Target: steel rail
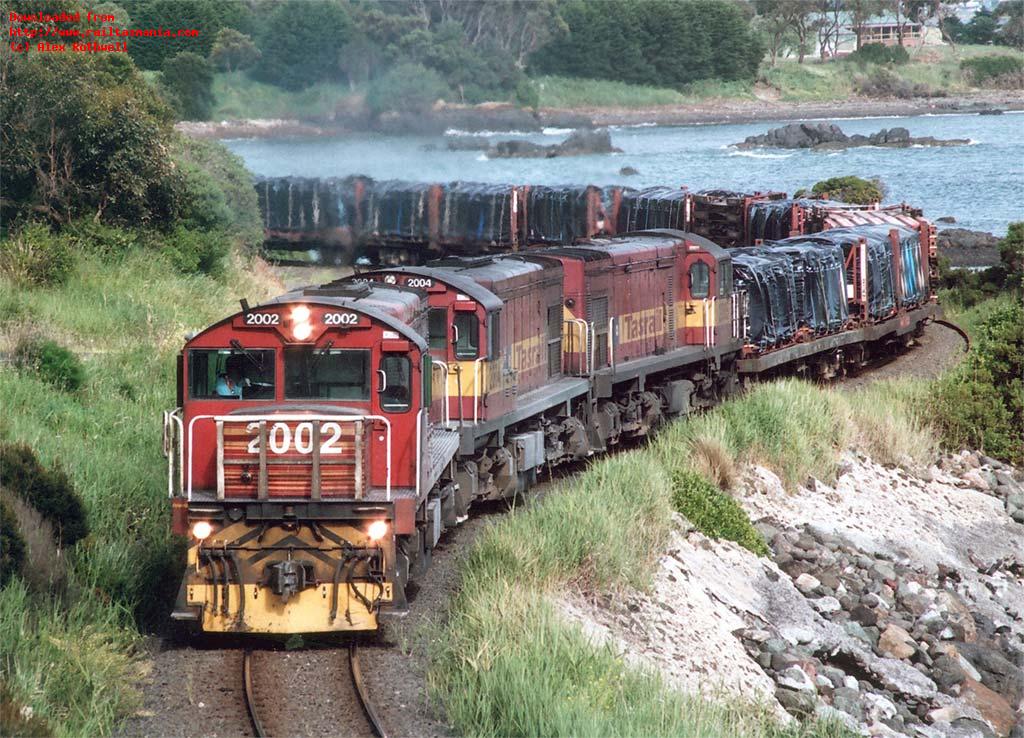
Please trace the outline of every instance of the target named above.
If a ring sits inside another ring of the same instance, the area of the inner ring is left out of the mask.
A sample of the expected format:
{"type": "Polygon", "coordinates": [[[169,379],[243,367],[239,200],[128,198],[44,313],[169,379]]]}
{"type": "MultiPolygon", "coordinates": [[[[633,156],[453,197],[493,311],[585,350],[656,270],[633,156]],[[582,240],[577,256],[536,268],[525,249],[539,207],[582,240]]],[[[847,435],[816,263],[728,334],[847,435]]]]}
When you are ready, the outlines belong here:
{"type": "Polygon", "coordinates": [[[256,708],[252,676],[252,652],[247,650],[243,656],[243,674],[244,696],[246,707],[256,738],[266,738],[266,733],[256,708]]]}
{"type": "Polygon", "coordinates": [[[376,710],[369,698],[363,679],[356,645],[352,642],[349,646],[349,657],[350,671],[354,687],[360,703],[374,733],[379,738],[388,738],[376,710]]]}

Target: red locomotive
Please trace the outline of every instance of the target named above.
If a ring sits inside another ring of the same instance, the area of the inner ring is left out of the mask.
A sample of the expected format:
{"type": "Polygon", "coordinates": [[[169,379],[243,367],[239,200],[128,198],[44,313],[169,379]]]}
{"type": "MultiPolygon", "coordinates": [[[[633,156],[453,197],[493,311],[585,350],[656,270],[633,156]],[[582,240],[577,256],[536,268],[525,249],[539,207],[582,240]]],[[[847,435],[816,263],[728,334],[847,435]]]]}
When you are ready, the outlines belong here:
{"type": "MultiPolygon", "coordinates": [[[[643,437],[664,420],[709,405],[737,389],[742,376],[857,357],[918,330],[936,313],[935,300],[914,281],[914,301],[907,299],[908,272],[883,271],[885,238],[867,255],[853,241],[844,267],[842,245],[830,244],[832,294],[873,311],[842,310],[838,319],[807,326],[817,303],[792,299],[790,315],[751,315],[747,298],[762,262],[779,274],[779,260],[808,259],[812,245],[780,243],[778,255],[742,257],[750,283],[741,292],[733,282],[733,255],[700,236],[670,229],[599,238],[584,243],[488,257],[450,257],[422,267],[386,268],[287,294],[229,317],[188,340],[179,363],[179,408],[164,417],[175,531],[192,539],[174,618],[195,622],[202,630],[282,634],[375,629],[380,617],[405,612],[407,583],[424,570],[443,531],[466,517],[474,500],[510,497],[526,490],[544,468],[606,450],[625,439],[643,437]],[[791,319],[795,330],[772,332],[773,342],[756,343],[749,330],[753,316],[760,330],[791,319]]],[[[893,264],[915,258],[914,233],[903,232],[892,239],[893,264]]],[[[770,288],[809,284],[810,266],[796,283],[775,281],[770,288]]]]}

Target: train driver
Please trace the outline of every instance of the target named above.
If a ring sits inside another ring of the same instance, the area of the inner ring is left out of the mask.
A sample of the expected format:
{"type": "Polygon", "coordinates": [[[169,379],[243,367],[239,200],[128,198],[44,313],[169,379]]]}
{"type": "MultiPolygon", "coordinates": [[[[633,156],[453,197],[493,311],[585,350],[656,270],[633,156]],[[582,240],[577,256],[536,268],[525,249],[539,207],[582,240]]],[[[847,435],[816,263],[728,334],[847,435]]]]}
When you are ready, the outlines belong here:
{"type": "Polygon", "coordinates": [[[243,399],[243,388],[250,386],[248,378],[243,377],[245,357],[241,355],[231,355],[226,359],[224,372],[218,375],[216,386],[216,392],[219,397],[243,399]]]}

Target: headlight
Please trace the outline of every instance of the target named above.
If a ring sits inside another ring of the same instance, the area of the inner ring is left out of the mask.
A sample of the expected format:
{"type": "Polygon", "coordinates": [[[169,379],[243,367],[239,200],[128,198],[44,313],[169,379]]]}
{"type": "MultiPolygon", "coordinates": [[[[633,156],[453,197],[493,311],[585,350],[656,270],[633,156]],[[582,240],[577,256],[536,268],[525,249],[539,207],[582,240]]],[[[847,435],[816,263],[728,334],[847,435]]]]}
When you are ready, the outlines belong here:
{"type": "Polygon", "coordinates": [[[367,534],[371,541],[377,542],[384,538],[388,531],[388,525],[386,521],[382,520],[371,522],[367,529],[367,534]]]}
{"type": "Polygon", "coordinates": [[[301,322],[293,326],[293,336],[296,340],[303,341],[309,338],[312,332],[312,327],[310,323],[306,322],[301,322]]]}
{"type": "Polygon", "coordinates": [[[198,521],[192,525],[192,534],[197,540],[202,541],[209,537],[213,531],[213,525],[207,521],[198,521]]]}
{"type": "Polygon", "coordinates": [[[299,305],[292,309],[291,314],[291,319],[294,324],[304,323],[308,322],[311,316],[311,311],[306,305],[299,305]]]}

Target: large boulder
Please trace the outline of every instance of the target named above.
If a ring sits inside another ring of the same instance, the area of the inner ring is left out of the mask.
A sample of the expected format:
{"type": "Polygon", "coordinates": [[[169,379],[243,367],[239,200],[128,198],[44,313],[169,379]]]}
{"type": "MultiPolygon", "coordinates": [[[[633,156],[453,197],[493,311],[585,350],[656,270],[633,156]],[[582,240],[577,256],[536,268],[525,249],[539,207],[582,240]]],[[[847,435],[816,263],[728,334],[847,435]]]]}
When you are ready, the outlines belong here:
{"type": "Polygon", "coordinates": [[[551,158],[561,156],[571,156],[595,154],[621,153],[621,149],[612,146],[610,134],[606,128],[595,130],[576,130],[562,143],[551,145],[544,145],[517,139],[497,142],[487,151],[490,158],[551,158]]]}

